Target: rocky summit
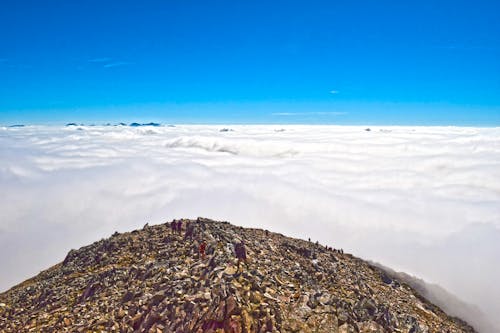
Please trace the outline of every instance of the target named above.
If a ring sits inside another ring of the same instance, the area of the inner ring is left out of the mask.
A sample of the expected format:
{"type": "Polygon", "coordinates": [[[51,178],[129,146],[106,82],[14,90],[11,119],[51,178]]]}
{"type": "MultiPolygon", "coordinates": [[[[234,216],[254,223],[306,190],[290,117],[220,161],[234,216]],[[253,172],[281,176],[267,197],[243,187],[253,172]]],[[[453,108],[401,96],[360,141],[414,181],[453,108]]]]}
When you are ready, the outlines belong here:
{"type": "Polygon", "coordinates": [[[383,270],[342,251],[310,241],[289,238],[266,230],[244,228],[199,217],[197,220],[178,220],[112,236],[77,250],[71,250],[63,261],[0,295],[0,332],[288,332],[474,332],[473,328],[459,319],[451,317],[421,296],[409,286],[383,270]]]}

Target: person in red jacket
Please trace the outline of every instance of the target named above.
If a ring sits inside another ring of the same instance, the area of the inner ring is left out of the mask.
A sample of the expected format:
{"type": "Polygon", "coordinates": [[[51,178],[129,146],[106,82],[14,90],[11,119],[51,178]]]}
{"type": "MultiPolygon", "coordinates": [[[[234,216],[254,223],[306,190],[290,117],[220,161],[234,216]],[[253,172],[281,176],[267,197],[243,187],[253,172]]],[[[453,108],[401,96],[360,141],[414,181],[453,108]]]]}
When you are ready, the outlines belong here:
{"type": "Polygon", "coordinates": [[[202,260],[206,259],[205,258],[206,244],[203,240],[202,242],[199,246],[199,252],[202,260]]]}

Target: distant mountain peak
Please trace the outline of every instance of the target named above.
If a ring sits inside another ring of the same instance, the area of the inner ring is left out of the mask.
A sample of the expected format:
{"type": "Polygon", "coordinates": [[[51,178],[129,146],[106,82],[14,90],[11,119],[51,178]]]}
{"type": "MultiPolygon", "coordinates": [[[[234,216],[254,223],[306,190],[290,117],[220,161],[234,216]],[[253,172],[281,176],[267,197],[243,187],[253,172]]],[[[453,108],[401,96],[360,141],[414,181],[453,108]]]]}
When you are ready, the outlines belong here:
{"type": "Polygon", "coordinates": [[[147,123],[140,123],[134,122],[129,125],[129,126],[133,127],[150,126],[158,127],[162,125],[161,124],[153,122],[147,123]]]}

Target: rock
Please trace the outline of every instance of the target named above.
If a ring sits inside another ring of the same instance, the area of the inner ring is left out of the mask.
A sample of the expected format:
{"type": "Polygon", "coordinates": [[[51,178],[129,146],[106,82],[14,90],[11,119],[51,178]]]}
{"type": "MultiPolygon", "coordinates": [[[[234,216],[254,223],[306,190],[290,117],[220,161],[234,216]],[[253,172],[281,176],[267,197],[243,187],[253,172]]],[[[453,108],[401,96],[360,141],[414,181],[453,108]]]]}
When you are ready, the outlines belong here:
{"type": "Polygon", "coordinates": [[[134,330],[138,330],[139,328],[143,318],[143,314],[141,313],[140,313],[136,315],[130,320],[130,325],[132,326],[134,330]]]}
{"type": "Polygon", "coordinates": [[[307,326],[311,328],[312,331],[329,332],[337,332],[338,328],[338,323],[335,316],[330,313],[322,313],[320,314],[314,314],[309,317],[306,322],[307,326]]]}
{"type": "Polygon", "coordinates": [[[159,304],[165,297],[165,294],[162,292],[154,295],[149,301],[149,306],[155,306],[159,304]]]}
{"type": "Polygon", "coordinates": [[[339,333],[356,333],[356,331],[354,327],[351,325],[346,323],[342,325],[341,325],[338,330],[339,333]]]}
{"type": "Polygon", "coordinates": [[[349,314],[345,309],[341,308],[339,309],[337,309],[337,315],[339,323],[344,324],[342,323],[346,323],[349,319],[350,318],[349,314]]]}
{"type": "Polygon", "coordinates": [[[151,311],[146,317],[140,327],[140,331],[145,332],[149,332],[150,328],[155,324],[160,317],[158,313],[155,311],[151,311]]]}
{"type": "Polygon", "coordinates": [[[128,290],[123,296],[121,300],[121,303],[125,303],[131,301],[134,297],[134,293],[132,293],[132,292],[128,290]]]}
{"type": "Polygon", "coordinates": [[[242,332],[244,333],[248,333],[253,332],[252,330],[253,326],[252,324],[252,320],[250,316],[246,310],[243,310],[242,313],[242,332]]]}
{"type": "Polygon", "coordinates": [[[238,313],[239,308],[235,299],[232,295],[228,297],[226,301],[226,315],[224,316],[228,317],[238,313]]]}
{"type": "Polygon", "coordinates": [[[381,272],[381,278],[383,282],[387,284],[391,284],[392,282],[392,280],[385,272],[381,272]]]}
{"type": "Polygon", "coordinates": [[[250,295],[250,301],[255,304],[260,304],[262,301],[262,297],[259,292],[251,292],[250,295]]]}
{"type": "Polygon", "coordinates": [[[377,323],[372,321],[366,321],[368,322],[363,322],[359,324],[358,323],[359,331],[361,333],[383,333],[385,332],[384,328],[377,323]]]}
{"type": "Polygon", "coordinates": [[[80,298],[80,302],[84,302],[87,298],[91,297],[96,293],[100,286],[100,283],[89,283],[80,298]]]}
{"type": "Polygon", "coordinates": [[[237,267],[233,265],[230,265],[225,268],[224,273],[230,275],[234,275],[237,271],[237,267]]]}
{"type": "Polygon", "coordinates": [[[121,318],[125,317],[126,313],[123,308],[120,308],[116,315],[117,320],[118,319],[123,319],[121,318]]]}

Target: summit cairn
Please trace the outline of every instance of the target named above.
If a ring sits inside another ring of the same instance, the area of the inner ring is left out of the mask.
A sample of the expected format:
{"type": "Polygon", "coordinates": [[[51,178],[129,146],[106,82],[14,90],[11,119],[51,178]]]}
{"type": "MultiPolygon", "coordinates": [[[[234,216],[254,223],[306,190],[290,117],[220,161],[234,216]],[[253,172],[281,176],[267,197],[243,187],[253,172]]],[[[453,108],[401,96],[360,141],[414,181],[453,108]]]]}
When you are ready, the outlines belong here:
{"type": "Polygon", "coordinates": [[[178,220],[159,225],[145,225],[143,229],[121,234],[115,233],[109,238],[69,252],[63,262],[56,265],[0,295],[0,332],[230,332],[234,333],[245,332],[404,332],[408,333],[441,332],[475,332],[473,328],[463,321],[449,316],[421,296],[413,289],[390,274],[354,256],[321,244],[290,238],[265,230],[244,228],[203,218],[178,220]],[[245,258],[240,254],[244,244],[245,258]]]}

